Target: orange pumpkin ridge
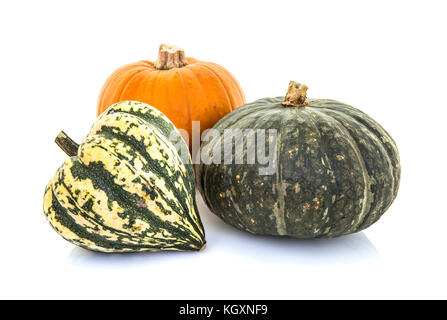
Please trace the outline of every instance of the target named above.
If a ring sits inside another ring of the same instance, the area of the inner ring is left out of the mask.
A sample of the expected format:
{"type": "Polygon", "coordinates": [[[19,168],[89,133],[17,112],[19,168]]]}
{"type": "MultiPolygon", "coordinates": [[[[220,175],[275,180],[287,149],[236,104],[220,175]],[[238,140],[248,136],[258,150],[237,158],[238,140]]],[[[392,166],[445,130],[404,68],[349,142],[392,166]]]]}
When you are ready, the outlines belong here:
{"type": "Polygon", "coordinates": [[[229,112],[245,104],[245,96],[239,84],[232,74],[223,67],[215,63],[201,61],[194,58],[185,57],[183,50],[175,46],[160,45],[158,59],[154,62],[144,60],[121,67],[112,73],[103,86],[98,99],[97,112],[98,116],[106,110],[110,105],[122,101],[131,100],[143,102],[153,106],[166,115],[178,128],[186,131],[189,135],[188,143],[190,151],[192,146],[192,121],[200,121],[201,133],[212,126],[229,112]]]}

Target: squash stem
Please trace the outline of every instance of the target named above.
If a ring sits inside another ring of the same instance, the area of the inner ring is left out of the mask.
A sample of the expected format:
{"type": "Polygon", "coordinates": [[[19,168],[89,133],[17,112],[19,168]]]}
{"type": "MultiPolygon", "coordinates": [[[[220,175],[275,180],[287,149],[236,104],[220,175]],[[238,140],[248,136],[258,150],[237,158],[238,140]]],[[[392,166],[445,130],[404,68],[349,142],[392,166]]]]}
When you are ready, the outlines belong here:
{"type": "Polygon", "coordinates": [[[284,101],[280,103],[285,106],[300,107],[307,105],[306,98],[306,94],[308,87],[304,84],[299,83],[294,81],[290,81],[289,84],[288,90],[284,100],[284,101]]]}
{"type": "Polygon", "coordinates": [[[79,145],[66,135],[64,131],[61,131],[55,139],[56,144],[69,156],[76,156],[78,151],[79,145]]]}
{"type": "Polygon", "coordinates": [[[184,54],[184,50],[176,46],[164,44],[160,45],[158,57],[154,64],[158,70],[169,70],[175,68],[180,68],[186,66],[188,63],[184,54]]]}

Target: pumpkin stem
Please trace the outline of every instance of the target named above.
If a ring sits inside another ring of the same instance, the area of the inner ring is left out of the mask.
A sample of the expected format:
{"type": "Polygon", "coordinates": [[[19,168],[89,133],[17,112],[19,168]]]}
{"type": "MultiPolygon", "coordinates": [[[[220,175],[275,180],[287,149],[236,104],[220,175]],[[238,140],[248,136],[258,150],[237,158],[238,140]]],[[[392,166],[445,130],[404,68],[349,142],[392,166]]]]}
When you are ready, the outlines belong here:
{"type": "Polygon", "coordinates": [[[178,47],[173,45],[161,44],[159,50],[158,58],[155,62],[155,67],[159,70],[168,70],[174,68],[180,68],[185,66],[188,64],[185,57],[184,50],[178,47]]]}
{"type": "Polygon", "coordinates": [[[69,156],[76,156],[78,151],[79,145],[66,135],[64,131],[61,131],[55,139],[56,144],[69,156]]]}
{"type": "Polygon", "coordinates": [[[280,103],[285,106],[302,107],[306,105],[307,105],[306,98],[306,92],[308,88],[305,84],[302,84],[294,81],[290,81],[289,84],[288,90],[284,100],[284,101],[280,103]]]}

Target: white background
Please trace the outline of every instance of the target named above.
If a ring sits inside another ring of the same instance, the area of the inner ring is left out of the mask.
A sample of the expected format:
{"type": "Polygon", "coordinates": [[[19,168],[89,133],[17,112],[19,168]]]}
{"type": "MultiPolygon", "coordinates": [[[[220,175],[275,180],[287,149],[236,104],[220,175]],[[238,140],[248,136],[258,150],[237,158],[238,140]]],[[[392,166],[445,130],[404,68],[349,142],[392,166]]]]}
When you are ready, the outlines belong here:
{"type": "Polygon", "coordinates": [[[241,298],[446,298],[447,271],[446,148],[447,7],[444,1],[170,1],[2,1],[0,5],[0,128],[1,132],[0,183],[0,298],[146,298],[150,299],[241,298]],[[358,107],[373,117],[389,131],[399,147],[402,166],[401,188],[395,202],[379,222],[362,233],[330,240],[306,240],[266,238],[242,233],[226,225],[206,209],[199,198],[200,211],[207,233],[208,248],[202,253],[100,254],[78,248],[60,238],[46,222],[42,209],[44,187],[66,156],[52,141],[62,128],[79,142],[95,120],[96,100],[103,83],[112,71],[121,65],[143,59],[154,60],[160,43],[175,44],[185,49],[186,55],[224,65],[239,81],[249,102],[262,97],[284,95],[290,79],[307,83],[310,97],[336,99],[358,107]]]}

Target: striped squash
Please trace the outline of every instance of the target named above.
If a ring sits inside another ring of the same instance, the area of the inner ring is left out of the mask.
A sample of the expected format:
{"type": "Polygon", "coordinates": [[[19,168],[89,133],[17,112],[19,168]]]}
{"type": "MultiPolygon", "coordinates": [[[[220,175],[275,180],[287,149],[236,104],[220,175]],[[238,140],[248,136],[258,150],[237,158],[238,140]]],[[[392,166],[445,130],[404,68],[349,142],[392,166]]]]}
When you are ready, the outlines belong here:
{"type": "Polygon", "coordinates": [[[374,120],[356,108],[333,100],[323,99],[306,99],[306,86],[291,81],[287,97],[265,98],[245,105],[227,115],[213,127],[221,133],[201,145],[202,158],[224,152],[226,143],[232,152],[224,164],[202,163],[197,167],[197,178],[200,191],[210,210],[226,222],[242,230],[257,234],[290,236],[301,238],[322,238],[335,237],[361,231],[376,222],[390,206],[397,194],[400,178],[400,162],[397,147],[390,135],[374,120]],[[246,162],[248,155],[254,154],[255,149],[265,144],[267,153],[273,153],[273,169],[271,174],[262,174],[259,169],[267,166],[256,161],[253,165],[246,162]],[[261,130],[273,130],[277,135],[270,147],[269,135],[265,133],[265,140],[258,141],[246,134],[236,140],[225,140],[232,128],[246,133],[248,129],[261,130]],[[236,155],[234,150],[241,150],[245,163],[235,164],[236,155]]]}
{"type": "Polygon", "coordinates": [[[81,247],[95,251],[110,252],[155,251],[164,250],[201,250],[205,245],[205,237],[195,201],[195,191],[194,176],[187,146],[174,126],[161,112],[144,103],[125,101],[113,105],[98,118],[81,145],[77,145],[62,132],[56,140],[63,150],[70,156],[58,170],[45,189],[44,200],[44,213],[51,226],[65,239],[81,247]]]}

